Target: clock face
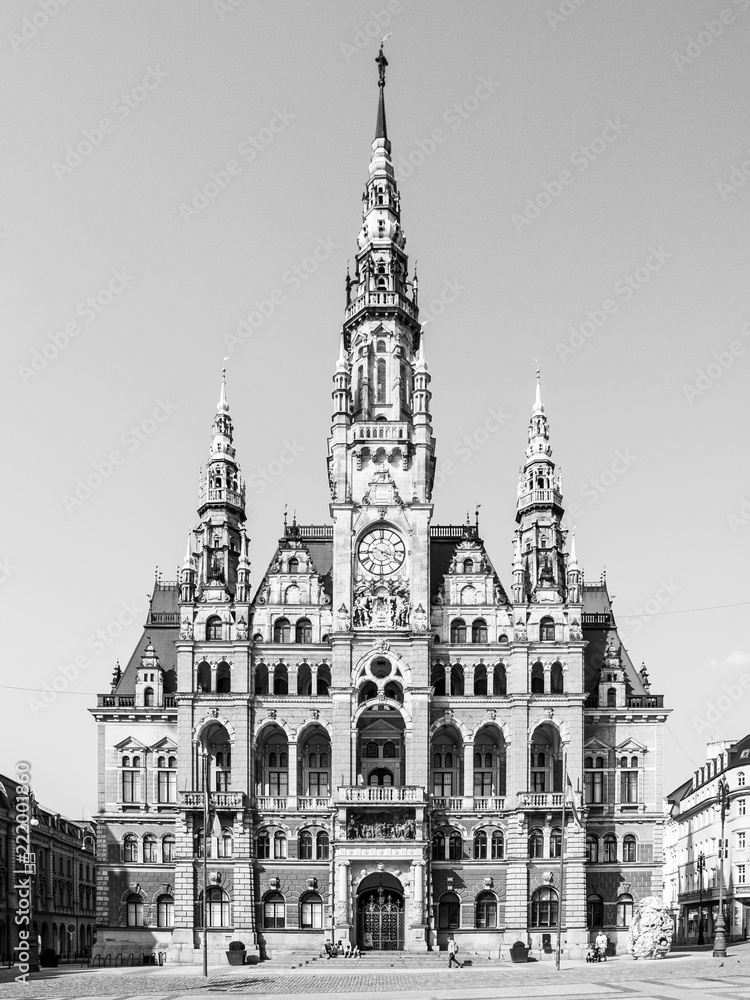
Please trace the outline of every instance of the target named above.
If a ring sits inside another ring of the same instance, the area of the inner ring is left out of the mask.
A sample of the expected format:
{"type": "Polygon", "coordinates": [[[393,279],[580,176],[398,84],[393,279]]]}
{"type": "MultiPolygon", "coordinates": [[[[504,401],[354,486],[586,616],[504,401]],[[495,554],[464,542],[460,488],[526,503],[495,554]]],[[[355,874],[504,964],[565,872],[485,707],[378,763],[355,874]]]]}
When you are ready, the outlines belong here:
{"type": "Polygon", "coordinates": [[[385,575],[394,573],[405,560],[405,546],[400,536],[395,530],[388,528],[378,528],[368,533],[360,543],[358,551],[358,558],[361,565],[367,572],[377,575],[385,575]]]}

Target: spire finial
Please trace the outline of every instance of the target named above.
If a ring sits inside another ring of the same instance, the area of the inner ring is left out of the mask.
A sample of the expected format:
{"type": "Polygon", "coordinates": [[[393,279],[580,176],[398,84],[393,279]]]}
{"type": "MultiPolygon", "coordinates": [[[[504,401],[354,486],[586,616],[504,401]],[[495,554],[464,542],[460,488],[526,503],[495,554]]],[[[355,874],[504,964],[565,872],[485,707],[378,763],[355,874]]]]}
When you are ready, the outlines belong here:
{"type": "Polygon", "coordinates": [[[384,97],[384,92],[386,81],[386,76],[385,72],[388,62],[384,54],[383,48],[383,44],[388,36],[386,35],[381,40],[381,44],[378,56],[375,60],[378,66],[379,77],[378,81],[379,93],[379,97],[375,140],[382,138],[387,141],[387,130],[384,97]]]}
{"type": "Polygon", "coordinates": [[[541,395],[541,373],[538,359],[535,359],[536,367],[536,392],[534,408],[534,413],[543,412],[544,409],[542,404],[541,395]]]}
{"type": "Polygon", "coordinates": [[[229,359],[225,356],[224,361],[224,365],[222,369],[222,378],[220,394],[220,398],[217,407],[217,412],[222,413],[229,413],[229,408],[226,393],[226,361],[229,359]]]}

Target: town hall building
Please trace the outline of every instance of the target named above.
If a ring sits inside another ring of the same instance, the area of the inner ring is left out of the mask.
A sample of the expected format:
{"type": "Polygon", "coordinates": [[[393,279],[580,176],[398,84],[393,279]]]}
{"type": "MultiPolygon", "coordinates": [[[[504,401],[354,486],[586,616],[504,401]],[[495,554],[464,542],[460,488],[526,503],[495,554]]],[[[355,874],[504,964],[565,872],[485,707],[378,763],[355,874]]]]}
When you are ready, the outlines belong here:
{"type": "Polygon", "coordinates": [[[537,380],[515,510],[515,551],[512,564],[499,573],[485,548],[478,522],[447,526],[432,522],[436,448],[432,427],[430,377],[419,314],[418,283],[407,256],[384,104],[386,60],[380,49],[378,111],[353,275],[347,277],[343,327],[331,344],[333,414],[327,453],[329,520],[313,525],[286,521],[271,562],[261,575],[251,577],[245,494],[224,378],[213,424],[210,452],[200,485],[198,513],[177,582],[156,581],[142,637],[128,664],[91,711],[97,721],[99,767],[97,953],[110,962],[160,952],[171,962],[200,962],[205,922],[210,956],[221,961],[230,941],[243,941],[248,958],[318,951],[325,939],[350,940],[365,951],[443,949],[453,933],[464,952],[508,959],[508,946],[521,939],[541,956],[549,952],[561,916],[563,951],[575,957],[601,927],[621,950],[635,903],[663,890],[663,697],[651,693],[646,667],[636,670],[618,635],[605,579],[586,582],[565,519],[560,480],[552,455],[550,427],[537,380]]]}

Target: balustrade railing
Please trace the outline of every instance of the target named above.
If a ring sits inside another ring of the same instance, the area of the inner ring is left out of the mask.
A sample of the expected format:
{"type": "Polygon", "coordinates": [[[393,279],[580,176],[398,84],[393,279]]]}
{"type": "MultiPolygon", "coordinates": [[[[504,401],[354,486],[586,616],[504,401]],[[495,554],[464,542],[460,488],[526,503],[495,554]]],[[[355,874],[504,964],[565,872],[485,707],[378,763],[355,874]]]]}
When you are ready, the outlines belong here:
{"type": "Polygon", "coordinates": [[[526,809],[560,808],[563,804],[564,794],[561,792],[527,792],[518,792],[518,802],[519,808],[526,809]]]}
{"type": "MultiPolygon", "coordinates": [[[[209,807],[215,809],[241,809],[244,805],[244,793],[239,791],[211,791],[209,795],[209,807]]],[[[189,809],[204,808],[204,791],[180,791],[180,801],[182,808],[189,809]]]]}
{"type": "Polygon", "coordinates": [[[339,801],[346,803],[367,804],[400,803],[425,803],[425,789],[420,786],[338,786],[338,793],[339,801]]]}

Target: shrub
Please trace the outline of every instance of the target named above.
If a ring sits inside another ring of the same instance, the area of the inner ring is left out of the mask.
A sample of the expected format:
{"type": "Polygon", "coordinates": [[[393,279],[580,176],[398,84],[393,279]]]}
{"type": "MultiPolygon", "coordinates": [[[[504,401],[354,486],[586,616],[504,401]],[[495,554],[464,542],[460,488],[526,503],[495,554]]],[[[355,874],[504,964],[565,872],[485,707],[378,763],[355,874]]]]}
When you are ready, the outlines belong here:
{"type": "Polygon", "coordinates": [[[233,951],[243,951],[247,949],[244,943],[240,941],[231,941],[228,946],[228,950],[233,951]]]}

